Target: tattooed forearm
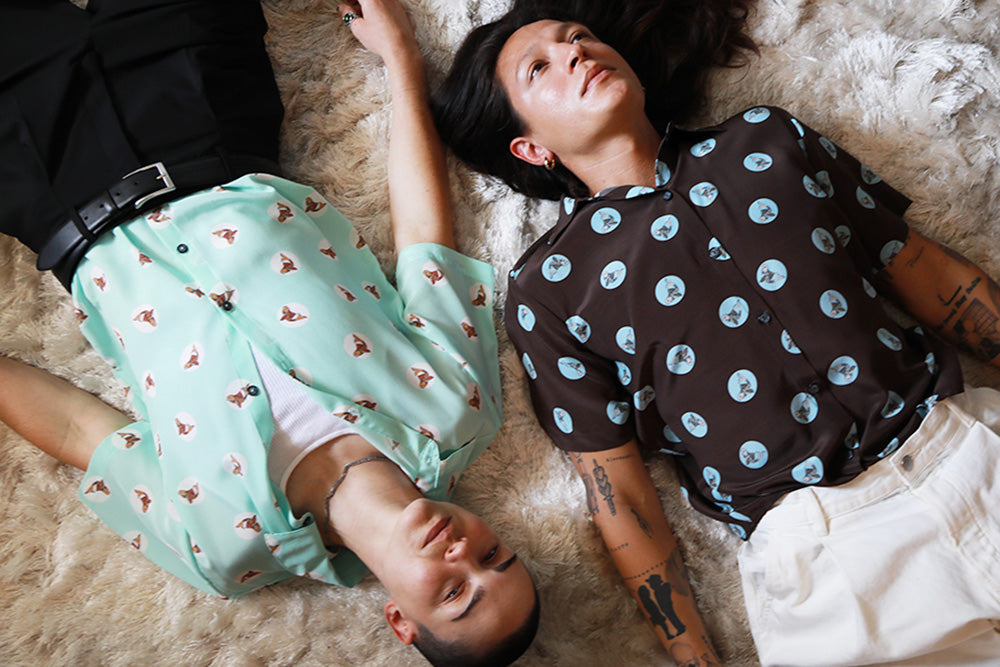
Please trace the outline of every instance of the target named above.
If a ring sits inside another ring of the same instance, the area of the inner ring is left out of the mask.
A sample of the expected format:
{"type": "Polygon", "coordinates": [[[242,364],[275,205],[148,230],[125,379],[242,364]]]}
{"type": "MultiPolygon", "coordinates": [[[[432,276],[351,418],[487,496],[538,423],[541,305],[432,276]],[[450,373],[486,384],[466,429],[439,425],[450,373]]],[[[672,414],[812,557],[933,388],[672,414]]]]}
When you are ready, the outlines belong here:
{"type": "Polygon", "coordinates": [[[623,549],[628,548],[629,544],[628,542],[625,542],[615,547],[609,549],[609,553],[614,553],[623,549]]]}
{"type": "Polygon", "coordinates": [[[653,535],[650,527],[648,523],[634,508],[630,508],[631,512],[635,517],[640,527],[646,536],[652,539],[653,535]]]}
{"type": "Polygon", "coordinates": [[[616,510],[614,502],[614,495],[611,483],[604,468],[594,459],[593,477],[598,489],[603,496],[611,516],[616,516],[616,510]]]}

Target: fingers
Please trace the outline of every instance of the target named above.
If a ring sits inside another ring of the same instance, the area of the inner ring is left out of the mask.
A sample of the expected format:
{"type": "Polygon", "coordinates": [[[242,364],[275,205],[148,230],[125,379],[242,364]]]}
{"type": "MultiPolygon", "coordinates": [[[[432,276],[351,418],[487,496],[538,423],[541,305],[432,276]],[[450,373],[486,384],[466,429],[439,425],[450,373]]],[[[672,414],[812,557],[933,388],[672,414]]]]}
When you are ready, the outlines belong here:
{"type": "Polygon", "coordinates": [[[338,12],[340,15],[346,26],[351,27],[355,20],[362,18],[362,11],[360,5],[356,2],[343,2],[338,7],[338,12]]]}

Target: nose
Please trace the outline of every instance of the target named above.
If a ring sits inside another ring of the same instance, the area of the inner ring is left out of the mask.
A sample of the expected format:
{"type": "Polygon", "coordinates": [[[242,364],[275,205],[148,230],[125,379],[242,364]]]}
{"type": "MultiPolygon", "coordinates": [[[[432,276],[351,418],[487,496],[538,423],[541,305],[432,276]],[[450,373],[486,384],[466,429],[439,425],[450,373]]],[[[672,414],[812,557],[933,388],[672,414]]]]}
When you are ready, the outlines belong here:
{"type": "Polygon", "coordinates": [[[584,58],[583,50],[579,43],[569,43],[565,45],[566,52],[564,57],[568,70],[571,72],[581,63],[584,58]]]}
{"type": "Polygon", "coordinates": [[[468,552],[468,541],[466,537],[461,537],[450,545],[446,550],[444,556],[446,561],[453,562],[462,558],[465,557],[468,552]]]}

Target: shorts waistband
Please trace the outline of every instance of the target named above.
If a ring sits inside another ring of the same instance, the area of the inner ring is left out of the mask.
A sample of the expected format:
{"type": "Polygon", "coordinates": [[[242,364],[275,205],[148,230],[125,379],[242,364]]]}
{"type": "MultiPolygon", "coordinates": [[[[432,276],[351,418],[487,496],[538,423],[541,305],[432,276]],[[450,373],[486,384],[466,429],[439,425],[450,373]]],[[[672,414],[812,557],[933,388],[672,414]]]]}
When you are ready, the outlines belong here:
{"type": "Polygon", "coordinates": [[[814,527],[825,526],[832,519],[905,490],[920,486],[929,474],[949,456],[953,449],[955,440],[961,437],[976,420],[960,407],[960,394],[935,404],[916,431],[889,457],[876,463],[850,481],[836,486],[816,486],[801,488],[787,494],[764,515],[754,535],[774,522],[786,528],[809,525],[814,527]]]}

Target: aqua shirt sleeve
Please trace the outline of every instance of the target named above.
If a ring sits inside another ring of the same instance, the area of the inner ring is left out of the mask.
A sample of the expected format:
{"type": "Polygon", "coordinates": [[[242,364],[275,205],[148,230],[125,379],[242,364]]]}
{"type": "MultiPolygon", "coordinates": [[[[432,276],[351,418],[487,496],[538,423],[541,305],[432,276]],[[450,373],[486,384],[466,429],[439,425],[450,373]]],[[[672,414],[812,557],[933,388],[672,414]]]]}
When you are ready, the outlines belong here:
{"type": "Polygon", "coordinates": [[[404,321],[412,333],[444,348],[461,361],[467,362],[469,371],[498,409],[500,404],[500,384],[496,327],[493,310],[494,294],[494,270],[491,265],[469,257],[453,249],[435,243],[421,243],[406,247],[399,254],[396,270],[397,289],[404,306],[404,321]]]}

